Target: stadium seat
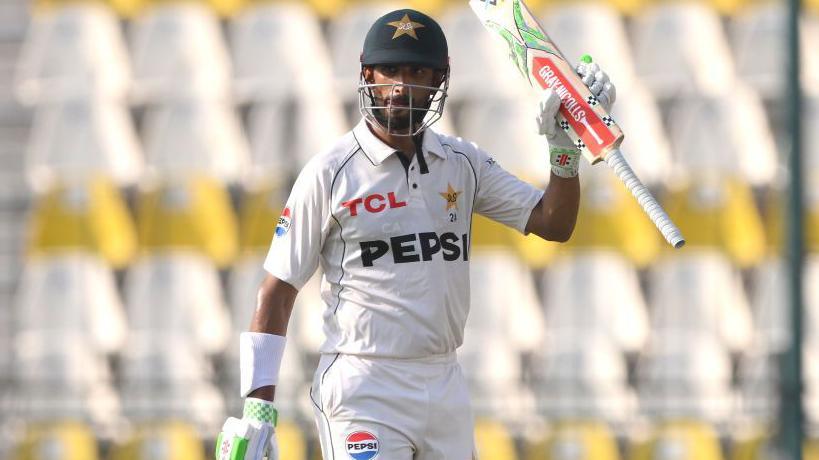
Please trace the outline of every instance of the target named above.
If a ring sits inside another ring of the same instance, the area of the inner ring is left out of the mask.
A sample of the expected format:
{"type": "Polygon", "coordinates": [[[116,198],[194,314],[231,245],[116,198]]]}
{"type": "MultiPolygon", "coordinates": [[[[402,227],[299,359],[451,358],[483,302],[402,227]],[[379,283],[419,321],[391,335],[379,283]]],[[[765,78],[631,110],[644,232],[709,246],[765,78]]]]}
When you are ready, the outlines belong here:
{"type": "MultiPolygon", "coordinates": [[[[483,26],[469,7],[464,3],[455,6],[440,17],[439,23],[447,36],[451,69],[451,80],[448,100],[455,108],[461,103],[472,102],[488,99],[519,97],[528,93],[519,73],[509,61],[507,47],[495,37],[485,31],[483,26]]],[[[531,121],[524,126],[533,127],[535,123],[531,121]]],[[[536,103],[532,103],[532,112],[536,103]]]]}
{"type": "Polygon", "coordinates": [[[664,101],[681,95],[701,93],[715,95],[733,93],[735,76],[730,50],[718,14],[705,3],[693,2],[670,2],[654,4],[637,15],[634,20],[634,41],[633,56],[637,74],[648,86],[656,97],[664,101]]]}
{"type": "Polygon", "coordinates": [[[504,425],[495,421],[484,419],[478,419],[475,423],[475,441],[477,452],[477,458],[496,460],[517,460],[518,457],[514,440],[509,432],[504,425]]]}
{"type": "Polygon", "coordinates": [[[183,422],[175,421],[168,421],[164,422],[151,422],[139,424],[131,438],[120,444],[113,447],[110,458],[112,460],[203,460],[207,458],[204,446],[195,428],[183,422]]]}
{"type": "Polygon", "coordinates": [[[330,55],[332,61],[334,80],[334,89],[344,103],[346,107],[356,103],[357,99],[356,87],[359,81],[360,69],[360,53],[362,52],[365,35],[376,19],[390,11],[404,7],[404,5],[384,1],[386,2],[358,2],[346,8],[328,24],[327,33],[330,55]]]}
{"type": "Polygon", "coordinates": [[[533,442],[528,443],[524,460],[620,460],[620,455],[616,440],[609,427],[605,424],[595,420],[565,420],[557,423],[540,438],[533,442]]]}
{"type": "Polygon", "coordinates": [[[703,422],[691,420],[673,420],[666,422],[662,422],[648,442],[641,445],[633,446],[630,450],[629,460],[722,460],[723,456],[718,436],[713,427],[703,422]]]}
{"type": "Polygon", "coordinates": [[[120,102],[98,98],[90,98],[85,100],[65,101],[38,107],[34,114],[26,156],[26,171],[29,184],[32,189],[39,192],[45,191],[56,181],[63,180],[76,181],[89,180],[97,176],[108,177],[120,186],[133,185],[139,180],[143,169],[143,162],[136,135],[127,108],[120,102]]]}
{"type": "Polygon", "coordinates": [[[143,130],[146,161],[150,171],[163,178],[171,177],[177,180],[196,175],[212,177],[226,183],[242,181],[247,170],[249,159],[248,146],[243,132],[241,123],[232,106],[222,101],[211,101],[204,99],[179,99],[169,100],[147,110],[145,115],[143,130]]]}
{"type": "Polygon", "coordinates": [[[73,0],[34,0],[34,8],[35,14],[40,14],[52,9],[59,9],[71,4],[98,3],[106,6],[120,16],[126,18],[130,18],[134,16],[144,8],[147,0],[102,0],[95,2],[88,2],[73,0]]]}
{"type": "Polygon", "coordinates": [[[136,101],[143,103],[158,103],[180,97],[216,100],[229,98],[230,92],[230,60],[216,16],[203,2],[164,2],[152,6],[134,19],[131,40],[134,82],[132,95],[136,101]]]}
{"type": "Polygon", "coordinates": [[[511,422],[533,414],[534,406],[531,393],[520,382],[522,374],[521,361],[523,353],[532,353],[543,340],[543,320],[533,280],[526,267],[511,248],[482,246],[473,240],[470,256],[470,289],[471,306],[464,334],[464,344],[458,349],[459,360],[469,380],[477,414],[511,422]]]}
{"type": "Polygon", "coordinates": [[[139,238],[144,252],[160,252],[181,249],[193,251],[206,256],[218,267],[226,267],[234,260],[238,247],[238,232],[236,220],[227,191],[215,180],[202,177],[195,177],[180,183],[159,182],[146,184],[139,198],[137,208],[137,222],[139,238]]]}
{"type": "Polygon", "coordinates": [[[756,187],[770,186],[776,173],[777,163],[777,152],[761,101],[746,85],[737,82],[726,92],[716,97],[694,96],[677,101],[669,111],[668,133],[676,163],[684,173],[694,177],[702,175],[720,175],[737,178],[756,187]]]}
{"type": "Polygon", "coordinates": [[[475,143],[490,154],[502,166],[508,171],[529,182],[538,185],[545,184],[550,176],[546,158],[548,151],[545,138],[538,134],[535,119],[536,103],[522,99],[487,99],[468,104],[460,114],[460,125],[457,130],[465,138],[475,143]]]}
{"type": "Polygon", "coordinates": [[[124,308],[119,297],[113,275],[103,260],[91,253],[67,250],[63,252],[30,257],[23,268],[15,299],[14,329],[16,333],[34,332],[47,334],[76,333],[86,338],[93,349],[105,354],[118,352],[124,344],[127,331],[124,308]]]}
{"type": "Polygon", "coordinates": [[[664,201],[665,208],[686,237],[687,253],[696,248],[709,251],[721,252],[738,267],[746,268],[758,264],[766,254],[766,250],[763,226],[748,185],[737,180],[726,180],[703,174],[695,179],[688,185],[671,190],[664,201]]]}
{"type": "Polygon", "coordinates": [[[537,379],[536,393],[541,411],[551,418],[563,419],[580,417],[604,420],[614,423],[621,423],[628,420],[635,414],[636,400],[633,393],[627,386],[627,373],[625,359],[617,345],[610,339],[602,335],[571,330],[559,335],[549,335],[536,359],[534,368],[537,379]]]}
{"type": "Polygon", "coordinates": [[[11,393],[14,399],[13,414],[22,419],[37,421],[49,421],[66,419],[87,420],[98,427],[112,427],[119,422],[120,410],[119,399],[112,386],[110,371],[102,355],[81,331],[40,330],[15,333],[14,339],[13,374],[9,376],[14,383],[11,393]]]}
{"type": "Polygon", "coordinates": [[[617,252],[628,261],[639,267],[645,267],[656,259],[662,248],[658,232],[632,195],[605,164],[591,167],[584,163],[581,167],[581,202],[576,226],[571,239],[559,248],[564,251],[589,251],[600,250],[617,252]]]}
{"type": "Polygon", "coordinates": [[[35,202],[29,228],[29,254],[36,256],[67,252],[85,252],[98,257],[115,268],[122,268],[134,258],[137,249],[136,230],[123,198],[110,181],[101,178],[90,182],[70,184],[65,183],[57,185],[35,202]]]}
{"type": "MultiPolygon", "coordinates": [[[[251,181],[262,179],[268,181],[283,182],[295,177],[306,163],[315,155],[332,145],[347,129],[347,121],[340,104],[331,94],[323,101],[313,96],[299,98],[289,98],[277,101],[261,102],[251,105],[248,117],[248,133],[250,141],[252,170],[251,181]],[[321,135],[316,135],[317,129],[321,129],[321,135]]],[[[356,90],[354,84],[350,88],[356,90]]]]}
{"type": "Polygon", "coordinates": [[[579,348],[587,335],[599,336],[610,340],[614,346],[622,352],[639,353],[647,341],[649,329],[647,309],[634,268],[622,255],[610,250],[600,249],[576,249],[569,255],[557,258],[544,273],[542,292],[544,292],[546,335],[556,338],[561,337],[566,340],[577,337],[579,348]]]}
{"type": "Polygon", "coordinates": [[[589,54],[608,74],[619,89],[634,86],[635,72],[626,31],[620,16],[611,4],[586,2],[588,3],[564,3],[548,8],[542,16],[541,24],[554,42],[558,44],[561,52],[572,66],[576,65],[584,54],[589,54]]]}
{"type": "MultiPolygon", "coordinates": [[[[788,41],[787,22],[787,5],[774,3],[760,3],[744,10],[733,16],[730,29],[738,75],[766,100],[779,100],[785,96],[786,78],[787,53],[783,52],[788,41]]],[[[819,16],[804,13],[801,18],[800,42],[801,46],[800,64],[802,73],[802,83],[805,88],[816,88],[819,84],[819,57],[811,51],[819,45],[819,16]]]]}
{"type": "Polygon", "coordinates": [[[197,352],[213,354],[223,351],[227,343],[230,328],[229,317],[224,303],[220,280],[213,264],[199,253],[182,250],[167,250],[145,256],[133,264],[127,275],[125,285],[125,296],[130,326],[132,334],[145,333],[167,334],[171,338],[185,338],[197,352]]]}
{"type": "Polygon", "coordinates": [[[26,428],[24,437],[16,449],[10,460],[44,460],[49,459],[72,460],[96,460],[100,458],[94,433],[90,427],[78,421],[65,421],[63,422],[40,423],[30,425],[26,428]]]}
{"type": "MultiPolygon", "coordinates": [[[[643,411],[650,416],[663,419],[680,417],[717,422],[725,421],[731,413],[733,398],[731,387],[731,364],[726,347],[703,327],[697,328],[697,324],[686,324],[694,330],[683,332],[668,328],[651,330],[653,334],[646,351],[639,362],[637,372],[637,387],[643,411]]],[[[689,294],[701,291],[695,287],[688,287],[689,294]]],[[[685,324],[686,317],[676,321],[685,324]]]]}
{"type": "MultiPolygon", "coordinates": [[[[773,442],[773,436],[770,430],[758,429],[746,433],[742,433],[734,436],[732,440],[732,447],[730,453],[730,460],[766,460],[772,458],[777,455],[776,448],[773,442]]],[[[808,438],[804,440],[802,456],[803,460],[819,460],[819,440],[812,438],[808,438]]]]}
{"type": "Polygon", "coordinates": [[[741,352],[750,344],[752,323],[748,303],[738,272],[723,255],[716,251],[691,247],[680,253],[664,258],[653,267],[650,275],[651,289],[650,302],[652,313],[652,332],[658,340],[662,334],[680,333],[687,334],[696,332],[705,334],[726,350],[741,352]]]}
{"type": "Polygon", "coordinates": [[[21,50],[15,79],[18,99],[26,105],[40,105],[68,100],[95,97],[124,101],[130,84],[130,72],[126,47],[115,14],[101,4],[90,2],[72,2],[61,6],[39,11],[33,16],[26,39],[21,50]]]}
{"type": "MultiPolygon", "coordinates": [[[[274,235],[275,225],[287,200],[287,191],[280,184],[252,184],[247,187],[243,196],[239,214],[239,244],[242,257],[249,256],[254,257],[261,253],[266,253],[270,246],[274,235]]],[[[285,180],[281,178],[271,178],[269,182],[285,180]]]]}
{"type": "Polygon", "coordinates": [[[334,96],[330,58],[318,20],[305,2],[269,2],[256,4],[244,10],[230,24],[235,93],[239,102],[274,101],[285,99],[293,95],[302,97],[314,92],[334,96]]]}

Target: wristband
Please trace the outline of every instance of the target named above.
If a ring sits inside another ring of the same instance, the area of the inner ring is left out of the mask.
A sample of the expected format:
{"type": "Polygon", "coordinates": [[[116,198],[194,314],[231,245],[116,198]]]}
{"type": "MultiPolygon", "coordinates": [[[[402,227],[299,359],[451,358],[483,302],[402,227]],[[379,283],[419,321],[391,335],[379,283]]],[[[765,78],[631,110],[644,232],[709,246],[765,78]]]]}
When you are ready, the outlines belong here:
{"type": "Polygon", "coordinates": [[[578,176],[579,156],[579,151],[574,148],[569,148],[553,147],[549,149],[550,155],[550,163],[552,172],[556,175],[563,178],[570,178],[578,176]]]}
{"type": "Polygon", "coordinates": [[[278,413],[272,402],[256,398],[246,398],[243,411],[243,419],[249,419],[267,423],[275,427],[277,425],[278,413]]]}
{"type": "Polygon", "coordinates": [[[249,393],[258,388],[277,384],[286,341],[285,336],[254,332],[242,332],[240,336],[240,395],[245,398],[249,393]]]}

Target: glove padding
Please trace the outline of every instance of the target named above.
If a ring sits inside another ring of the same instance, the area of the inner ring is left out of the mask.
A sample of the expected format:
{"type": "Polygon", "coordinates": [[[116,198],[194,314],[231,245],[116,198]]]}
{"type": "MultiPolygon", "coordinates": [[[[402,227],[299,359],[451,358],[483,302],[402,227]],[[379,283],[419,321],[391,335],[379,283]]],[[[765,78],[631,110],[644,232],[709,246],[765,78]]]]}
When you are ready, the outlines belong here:
{"type": "MultiPolygon", "coordinates": [[[[559,126],[556,118],[561,104],[561,98],[551,89],[547,89],[541,93],[536,120],[540,134],[546,136],[549,147],[552,172],[561,177],[567,178],[577,176],[580,151],[568,135],[567,131],[559,126]]],[[[607,112],[610,109],[616,98],[616,89],[609,79],[608,75],[595,63],[581,63],[575,69],[577,74],[607,112]]]]}
{"type": "Polygon", "coordinates": [[[279,460],[279,451],[275,433],[275,427],[278,413],[271,402],[255,398],[247,398],[245,402],[244,411],[242,419],[231,417],[227,419],[217,439],[215,450],[215,460],[279,460]]]}

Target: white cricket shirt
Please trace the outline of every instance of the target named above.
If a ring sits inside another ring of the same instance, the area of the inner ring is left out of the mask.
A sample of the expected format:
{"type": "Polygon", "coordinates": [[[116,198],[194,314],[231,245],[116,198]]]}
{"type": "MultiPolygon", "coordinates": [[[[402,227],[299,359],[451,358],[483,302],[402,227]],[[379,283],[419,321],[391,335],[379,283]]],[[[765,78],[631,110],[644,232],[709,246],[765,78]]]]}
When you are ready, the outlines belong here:
{"type": "Polygon", "coordinates": [[[423,161],[416,154],[406,168],[396,150],[377,139],[363,119],[353,130],[342,137],[332,148],[312,158],[298,176],[278,224],[264,267],[271,274],[300,290],[321,263],[323,274],[321,296],[326,308],[323,316],[326,339],[320,352],[399,358],[416,358],[452,352],[461,345],[470,302],[469,256],[472,213],[478,213],[523,232],[531,212],[544,192],[506,172],[486,153],[467,141],[425,130],[422,143],[423,161]]]}

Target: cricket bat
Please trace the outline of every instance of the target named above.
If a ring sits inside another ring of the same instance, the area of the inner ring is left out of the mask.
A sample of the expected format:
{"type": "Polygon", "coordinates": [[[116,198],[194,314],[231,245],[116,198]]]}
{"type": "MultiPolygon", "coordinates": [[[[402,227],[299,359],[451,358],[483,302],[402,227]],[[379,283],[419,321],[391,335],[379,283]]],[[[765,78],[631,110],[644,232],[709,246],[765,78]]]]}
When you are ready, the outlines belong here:
{"type": "Polygon", "coordinates": [[[623,182],[664,237],[675,248],[680,248],[686,243],[680,231],[660,205],[631,169],[620,150],[624,135],[615,122],[576,74],[572,67],[535,19],[522,0],[470,0],[469,4],[487,30],[503,40],[508,46],[510,59],[533,88],[553,89],[562,99],[557,119],[560,127],[565,130],[591,164],[605,161],[623,182]]]}

